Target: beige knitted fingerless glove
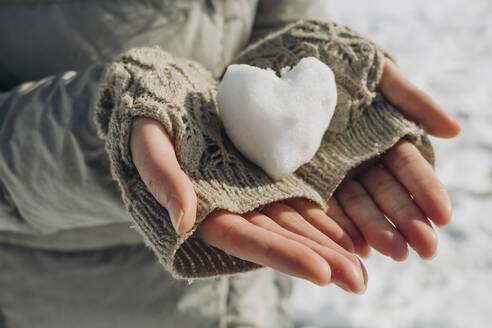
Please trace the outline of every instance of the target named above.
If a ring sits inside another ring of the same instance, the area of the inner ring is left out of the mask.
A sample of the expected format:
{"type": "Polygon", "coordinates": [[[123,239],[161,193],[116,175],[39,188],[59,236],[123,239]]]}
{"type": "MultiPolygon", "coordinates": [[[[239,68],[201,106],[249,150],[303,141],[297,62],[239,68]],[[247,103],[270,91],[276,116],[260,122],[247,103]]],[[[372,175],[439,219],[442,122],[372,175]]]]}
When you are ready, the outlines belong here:
{"type": "Polygon", "coordinates": [[[382,73],[384,56],[393,59],[383,50],[373,43],[347,27],[335,24],[312,21],[299,21],[253,44],[236,57],[233,63],[243,63],[274,70],[279,76],[281,69],[287,66],[293,67],[304,57],[316,57],[329,66],[334,71],[337,87],[337,105],[329,127],[315,156],[310,162],[300,167],[294,174],[301,177],[320,194],[323,199],[328,200],[350,170],[368,160],[376,157],[396,144],[401,138],[406,137],[414,143],[426,159],[434,165],[434,154],[430,142],[422,129],[407,119],[376,90],[382,73]]]}
{"type": "Polygon", "coordinates": [[[381,74],[383,54],[376,46],[347,28],[331,23],[309,22],[293,24],[251,46],[238,56],[234,62],[273,68],[277,73],[283,66],[292,66],[304,56],[315,56],[329,65],[335,73],[339,100],[334,118],[315,158],[293,174],[280,181],[274,182],[259,168],[245,159],[233,146],[226,135],[219,117],[215,99],[217,83],[205,69],[195,62],[174,57],[158,48],[140,48],[127,51],[109,67],[101,91],[95,118],[101,137],[105,139],[111,162],[111,172],[121,187],[124,202],[139,230],[162,264],[177,278],[194,278],[249,271],[258,265],[233,257],[194,238],[193,233],[200,222],[215,209],[220,208],[241,214],[275,201],[296,197],[306,197],[326,209],[326,201],[350,169],[390,148],[402,137],[407,136],[419,146],[428,160],[432,161],[432,151],[421,129],[398,113],[393,107],[376,94],[375,88],[381,74]],[[151,117],[161,122],[174,142],[177,158],[183,170],[191,179],[198,199],[197,222],[192,231],[180,236],[175,233],[167,212],[152,196],[141,179],[132,161],[129,145],[132,121],[135,116],[151,117]]]}

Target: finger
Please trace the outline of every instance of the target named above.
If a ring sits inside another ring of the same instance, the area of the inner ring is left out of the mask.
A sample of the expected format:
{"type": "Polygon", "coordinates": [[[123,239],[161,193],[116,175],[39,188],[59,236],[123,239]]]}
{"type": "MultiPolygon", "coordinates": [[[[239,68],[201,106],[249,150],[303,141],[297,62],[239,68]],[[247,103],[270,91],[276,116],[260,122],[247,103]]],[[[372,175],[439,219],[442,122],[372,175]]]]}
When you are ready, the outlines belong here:
{"type": "Polygon", "coordinates": [[[350,217],[357,226],[371,246],[372,246],[383,254],[387,255],[398,261],[404,260],[408,254],[407,244],[405,240],[397,230],[389,223],[362,186],[358,182],[350,180],[344,183],[338,190],[336,196],[338,200],[344,209],[345,213],[350,217]]]}
{"type": "Polygon", "coordinates": [[[331,281],[331,271],[329,266],[323,258],[305,245],[252,224],[240,216],[223,210],[215,210],[199,225],[196,234],[201,240],[230,254],[239,258],[273,268],[287,274],[308,280],[319,285],[325,285],[331,281]]]}
{"type": "Polygon", "coordinates": [[[328,202],[328,208],[327,215],[335,221],[342,229],[348,233],[354,245],[355,251],[357,254],[363,257],[368,257],[370,253],[371,248],[362,234],[359,230],[350,219],[346,215],[336,199],[333,196],[328,202]]]}
{"type": "Polygon", "coordinates": [[[334,249],[348,258],[352,258],[354,256],[345,250],[345,249],[329,238],[313,226],[293,208],[285,204],[279,203],[272,203],[264,208],[262,212],[273,220],[282,227],[294,233],[298,234],[314,241],[321,245],[334,249]]]}
{"type": "Polygon", "coordinates": [[[374,167],[361,177],[364,186],[378,206],[395,225],[398,230],[406,239],[411,247],[416,250],[419,255],[424,258],[429,258],[433,256],[437,249],[437,237],[431,224],[413,201],[408,193],[385,168],[374,167]]]}
{"type": "Polygon", "coordinates": [[[427,217],[440,226],[448,224],[451,219],[451,204],[447,193],[443,186],[437,178],[431,166],[422,156],[416,147],[408,141],[403,141],[398,144],[383,156],[383,163],[396,178],[406,189],[413,197],[416,203],[427,217]]]}
{"type": "Polygon", "coordinates": [[[387,99],[396,106],[410,119],[423,125],[426,131],[430,134],[437,137],[446,138],[454,137],[460,133],[460,126],[458,122],[450,116],[425,93],[406,80],[396,67],[390,60],[386,59],[379,85],[380,90],[387,99]]]}
{"type": "Polygon", "coordinates": [[[168,210],[173,225],[177,233],[181,234],[191,229],[196,219],[196,196],[191,182],[187,176],[181,169],[177,161],[173,145],[167,133],[162,125],[157,121],[149,118],[139,117],[133,121],[130,147],[131,146],[132,159],[143,181],[156,200],[168,210]]]}
{"type": "Polygon", "coordinates": [[[352,253],[354,252],[354,244],[349,234],[342,229],[333,219],[329,217],[314,203],[306,199],[297,198],[285,202],[293,208],[309,223],[319,231],[325,235],[331,240],[334,241],[348,251],[352,253]]]}
{"type": "Polygon", "coordinates": [[[367,274],[361,262],[353,255],[351,260],[331,248],[323,246],[306,237],[294,233],[282,227],[270,218],[260,213],[254,212],[249,212],[243,216],[250,222],[265,229],[281,235],[287,239],[294,240],[312,249],[324,258],[329,265],[332,273],[332,281],[344,289],[356,293],[360,293],[365,290],[367,282],[367,274]]]}

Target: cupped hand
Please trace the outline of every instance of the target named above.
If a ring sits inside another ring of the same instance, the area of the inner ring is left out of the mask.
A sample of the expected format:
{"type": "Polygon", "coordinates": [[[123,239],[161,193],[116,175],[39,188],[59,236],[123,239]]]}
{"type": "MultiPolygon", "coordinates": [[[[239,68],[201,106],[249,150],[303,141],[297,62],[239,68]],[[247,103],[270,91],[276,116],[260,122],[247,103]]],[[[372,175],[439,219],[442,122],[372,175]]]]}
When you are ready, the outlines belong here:
{"type": "MultiPolygon", "coordinates": [[[[329,202],[330,207],[328,214],[351,236],[358,254],[365,257],[370,253],[370,246],[396,260],[406,259],[409,244],[423,258],[430,258],[435,255],[437,248],[437,236],[430,222],[440,226],[448,224],[451,218],[451,205],[447,192],[436,176],[431,166],[422,156],[414,145],[407,141],[402,141],[393,147],[376,162],[356,178],[348,180],[339,187],[334,197],[329,202]]],[[[384,96],[409,118],[422,125],[429,134],[437,137],[448,138],[456,136],[460,131],[460,125],[442,110],[430,97],[407,81],[392,63],[387,59],[379,87],[384,96]]]]}
{"type": "MultiPolygon", "coordinates": [[[[319,208],[307,200],[298,199],[269,205],[260,212],[252,212],[240,215],[221,210],[214,211],[203,221],[196,232],[196,236],[205,242],[230,254],[249,261],[273,268],[290,275],[306,279],[320,285],[332,282],[349,291],[359,293],[365,290],[367,275],[361,262],[352,252],[355,248],[347,233],[341,228],[319,208]]],[[[196,219],[196,198],[191,181],[181,169],[176,158],[172,143],[164,128],[158,121],[138,116],[133,122],[130,146],[134,163],[143,181],[157,201],[167,208],[176,231],[181,234],[191,229],[196,219]]]]}
{"type": "MultiPolygon", "coordinates": [[[[271,204],[262,211],[240,215],[221,210],[217,210],[210,214],[197,230],[196,235],[209,244],[243,259],[274,268],[287,274],[306,279],[318,284],[323,285],[331,281],[352,292],[362,292],[367,282],[367,275],[361,262],[349,252],[355,251],[364,257],[369,254],[370,246],[398,260],[407,257],[407,242],[424,257],[430,257],[436,252],[437,240],[429,219],[442,226],[450,221],[450,207],[447,195],[428,164],[413,145],[402,141],[382,157],[382,161],[368,170],[357,180],[351,180],[342,185],[330,201],[328,215],[306,200],[292,200],[288,202],[271,204]]],[[[134,162],[144,182],[157,200],[169,211],[173,225],[178,233],[189,231],[196,221],[196,196],[190,181],[177,162],[172,142],[161,124],[154,120],[141,117],[135,120],[132,128],[131,149],[134,162]]],[[[430,98],[407,82],[391,63],[387,61],[379,87],[384,95],[406,115],[422,125],[432,135],[440,137],[452,137],[459,133],[459,125],[439,108],[430,98]]]]}

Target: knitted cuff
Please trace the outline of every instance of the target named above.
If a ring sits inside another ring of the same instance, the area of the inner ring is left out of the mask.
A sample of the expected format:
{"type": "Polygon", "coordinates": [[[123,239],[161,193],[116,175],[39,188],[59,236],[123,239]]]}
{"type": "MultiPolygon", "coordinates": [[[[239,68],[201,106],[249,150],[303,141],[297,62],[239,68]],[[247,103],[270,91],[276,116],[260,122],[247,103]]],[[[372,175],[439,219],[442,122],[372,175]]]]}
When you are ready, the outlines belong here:
{"type": "Polygon", "coordinates": [[[162,264],[177,278],[195,278],[248,271],[259,266],[231,256],[192,237],[198,224],[215,209],[220,208],[241,214],[275,201],[298,197],[310,199],[326,210],[326,195],[330,195],[351,168],[389,148],[403,136],[409,136],[424,146],[424,155],[432,154],[421,129],[404,118],[381,97],[376,98],[376,85],[382,70],[382,52],[372,44],[349,30],[333,24],[313,22],[301,22],[287,27],[250,47],[237,58],[236,62],[271,68],[278,72],[285,66],[294,66],[302,57],[314,56],[328,64],[335,73],[339,98],[334,118],[314,159],[293,174],[280,181],[274,182],[260,169],[242,157],[227,138],[219,117],[215,99],[217,84],[208,72],[195,62],[174,57],[158,48],[142,48],[130,50],[112,63],[108,69],[101,91],[95,118],[100,135],[106,142],[106,148],[111,160],[111,172],[120,185],[124,202],[137,227],[162,264]],[[191,180],[198,198],[197,223],[189,233],[176,235],[167,212],[152,196],[141,179],[132,161],[129,145],[132,120],[138,115],[156,119],[166,128],[174,144],[178,161],[191,180]]]}

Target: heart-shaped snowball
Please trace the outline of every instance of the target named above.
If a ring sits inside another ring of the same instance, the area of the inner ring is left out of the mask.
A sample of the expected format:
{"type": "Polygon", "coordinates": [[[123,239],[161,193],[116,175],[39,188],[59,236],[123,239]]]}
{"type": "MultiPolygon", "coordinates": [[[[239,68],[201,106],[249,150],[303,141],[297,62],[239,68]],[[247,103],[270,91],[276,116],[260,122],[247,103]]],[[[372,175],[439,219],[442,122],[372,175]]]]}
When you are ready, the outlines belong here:
{"type": "Polygon", "coordinates": [[[217,98],[221,118],[229,138],[240,152],[251,161],[261,167],[273,179],[278,180],[290,174],[302,165],[310,161],[317,151],[335,110],[337,95],[334,74],[329,67],[314,57],[303,58],[293,69],[283,68],[280,79],[272,70],[266,70],[247,65],[229,65],[219,88],[217,98]]]}

